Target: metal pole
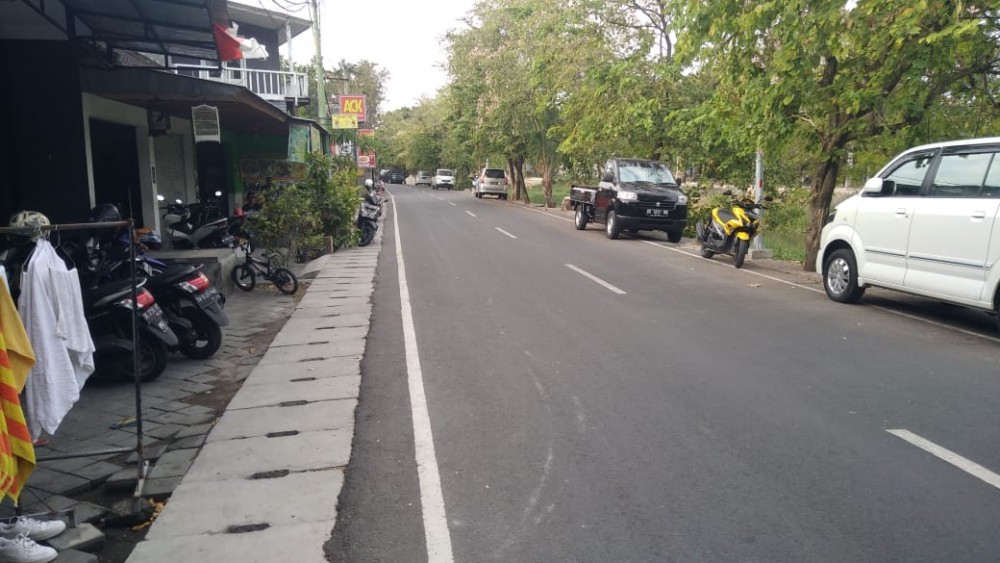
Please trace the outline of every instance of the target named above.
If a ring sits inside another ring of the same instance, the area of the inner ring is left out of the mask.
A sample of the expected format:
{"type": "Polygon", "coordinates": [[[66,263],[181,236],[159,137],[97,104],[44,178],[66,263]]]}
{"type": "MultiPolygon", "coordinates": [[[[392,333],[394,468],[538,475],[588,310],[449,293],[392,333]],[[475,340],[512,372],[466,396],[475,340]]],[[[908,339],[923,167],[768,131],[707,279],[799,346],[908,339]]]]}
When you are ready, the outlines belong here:
{"type": "Polygon", "coordinates": [[[315,70],[317,86],[318,114],[318,120],[322,126],[327,127],[331,124],[328,123],[327,101],[324,80],[324,71],[322,59],[321,36],[318,0],[311,0],[313,27],[312,25],[316,53],[315,54],[315,70]]]}
{"type": "MultiPolygon", "coordinates": [[[[763,198],[763,176],[764,172],[763,151],[760,149],[756,150],[755,163],[754,202],[760,204],[763,198]]],[[[763,245],[761,235],[757,234],[754,238],[751,244],[751,250],[763,250],[763,245]]]]}

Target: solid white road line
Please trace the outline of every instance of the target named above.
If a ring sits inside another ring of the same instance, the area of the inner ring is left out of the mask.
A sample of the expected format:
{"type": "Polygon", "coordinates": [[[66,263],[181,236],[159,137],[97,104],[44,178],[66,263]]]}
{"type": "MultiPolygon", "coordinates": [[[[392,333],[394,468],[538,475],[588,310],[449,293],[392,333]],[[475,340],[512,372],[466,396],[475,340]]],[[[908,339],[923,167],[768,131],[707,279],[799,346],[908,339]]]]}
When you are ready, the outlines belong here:
{"type": "Polygon", "coordinates": [[[472,217],[478,217],[475,214],[470,211],[466,210],[465,212],[472,217]]]}
{"type": "Polygon", "coordinates": [[[457,206],[457,204],[453,202],[449,202],[449,205],[453,206],[457,206]]]}
{"type": "Polygon", "coordinates": [[[495,227],[496,230],[512,239],[517,239],[518,237],[503,229],[499,227],[495,227]]]}
{"type": "Polygon", "coordinates": [[[605,281],[598,277],[591,274],[572,264],[565,264],[566,267],[578,273],[613,292],[620,295],[625,295],[626,292],[615,286],[605,281]]]}
{"type": "Polygon", "coordinates": [[[398,206],[393,205],[393,222],[395,233],[395,239],[405,352],[417,467],[428,563],[453,563],[452,545],[447,520],[428,407],[426,398],[405,270],[398,219],[398,206]]]}
{"type": "Polygon", "coordinates": [[[1000,489],[1000,476],[986,468],[962,456],[921,437],[905,429],[887,429],[886,431],[935,456],[977,478],[995,487],[1000,489]]]}
{"type": "MultiPolygon", "coordinates": [[[[870,305],[875,309],[901,317],[931,325],[940,328],[1000,344],[1000,338],[947,324],[878,305],[870,305]]],[[[742,269],[741,272],[812,292],[825,295],[825,291],[812,287],[789,281],[751,270],[742,269]]],[[[692,257],[701,258],[698,254],[652,241],[641,241],[647,244],[686,255],[692,257]]],[[[543,211],[532,208],[513,206],[518,209],[522,209],[547,216],[551,218],[567,222],[575,222],[571,219],[562,217],[543,211]]],[[[732,267],[731,265],[721,261],[703,260],[719,266],[732,267]]]]}

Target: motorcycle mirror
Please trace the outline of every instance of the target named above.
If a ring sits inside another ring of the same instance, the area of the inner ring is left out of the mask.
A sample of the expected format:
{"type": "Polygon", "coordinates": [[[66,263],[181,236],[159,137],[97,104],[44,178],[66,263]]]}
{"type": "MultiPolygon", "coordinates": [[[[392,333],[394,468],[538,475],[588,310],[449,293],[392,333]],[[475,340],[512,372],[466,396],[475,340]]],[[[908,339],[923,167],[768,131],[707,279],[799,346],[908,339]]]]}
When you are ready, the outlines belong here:
{"type": "Polygon", "coordinates": [[[730,196],[733,194],[732,190],[728,189],[727,189],[722,192],[722,195],[729,196],[730,196]]]}
{"type": "Polygon", "coordinates": [[[764,201],[770,202],[774,200],[775,199],[771,196],[769,195],[764,197],[764,201]]]}

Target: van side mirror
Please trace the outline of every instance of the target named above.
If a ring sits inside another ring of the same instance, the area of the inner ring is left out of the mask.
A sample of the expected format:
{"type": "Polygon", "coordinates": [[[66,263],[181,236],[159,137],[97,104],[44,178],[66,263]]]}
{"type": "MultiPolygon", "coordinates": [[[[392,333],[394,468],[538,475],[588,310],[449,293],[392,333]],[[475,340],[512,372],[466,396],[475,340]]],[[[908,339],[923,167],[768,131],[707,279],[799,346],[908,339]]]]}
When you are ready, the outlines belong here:
{"type": "Polygon", "coordinates": [[[606,172],[602,177],[601,181],[604,182],[614,182],[614,177],[613,173],[609,172],[606,172]]]}
{"type": "Polygon", "coordinates": [[[890,195],[894,193],[895,187],[895,182],[890,180],[885,180],[881,178],[875,177],[868,180],[865,184],[862,190],[862,197],[877,197],[890,195]]]}

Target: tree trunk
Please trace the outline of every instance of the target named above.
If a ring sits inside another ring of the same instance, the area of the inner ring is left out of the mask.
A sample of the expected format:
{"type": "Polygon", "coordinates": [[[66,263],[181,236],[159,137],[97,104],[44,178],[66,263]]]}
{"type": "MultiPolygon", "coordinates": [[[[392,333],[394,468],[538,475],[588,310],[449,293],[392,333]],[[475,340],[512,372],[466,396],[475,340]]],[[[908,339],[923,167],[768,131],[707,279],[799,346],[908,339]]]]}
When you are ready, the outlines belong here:
{"type": "Polygon", "coordinates": [[[507,161],[508,177],[513,184],[514,190],[514,200],[520,200],[521,196],[521,189],[517,181],[515,162],[513,158],[508,158],[507,161]]]}
{"type": "MultiPolygon", "coordinates": [[[[809,211],[809,222],[806,233],[806,258],[804,262],[804,271],[815,271],[821,233],[826,217],[829,212],[840,166],[840,158],[836,156],[829,156],[826,160],[818,165],[811,182],[811,193],[809,211]]],[[[823,151],[828,155],[834,151],[823,151]]]]}
{"type": "Polygon", "coordinates": [[[555,167],[556,158],[543,154],[541,164],[543,175],[542,181],[543,193],[546,207],[549,208],[555,207],[552,200],[553,184],[553,179],[556,166],[555,167]]]}
{"type": "Polygon", "coordinates": [[[519,192],[521,196],[520,200],[527,204],[530,204],[530,196],[526,187],[523,169],[525,160],[524,156],[518,156],[514,159],[516,180],[519,192]]]}

